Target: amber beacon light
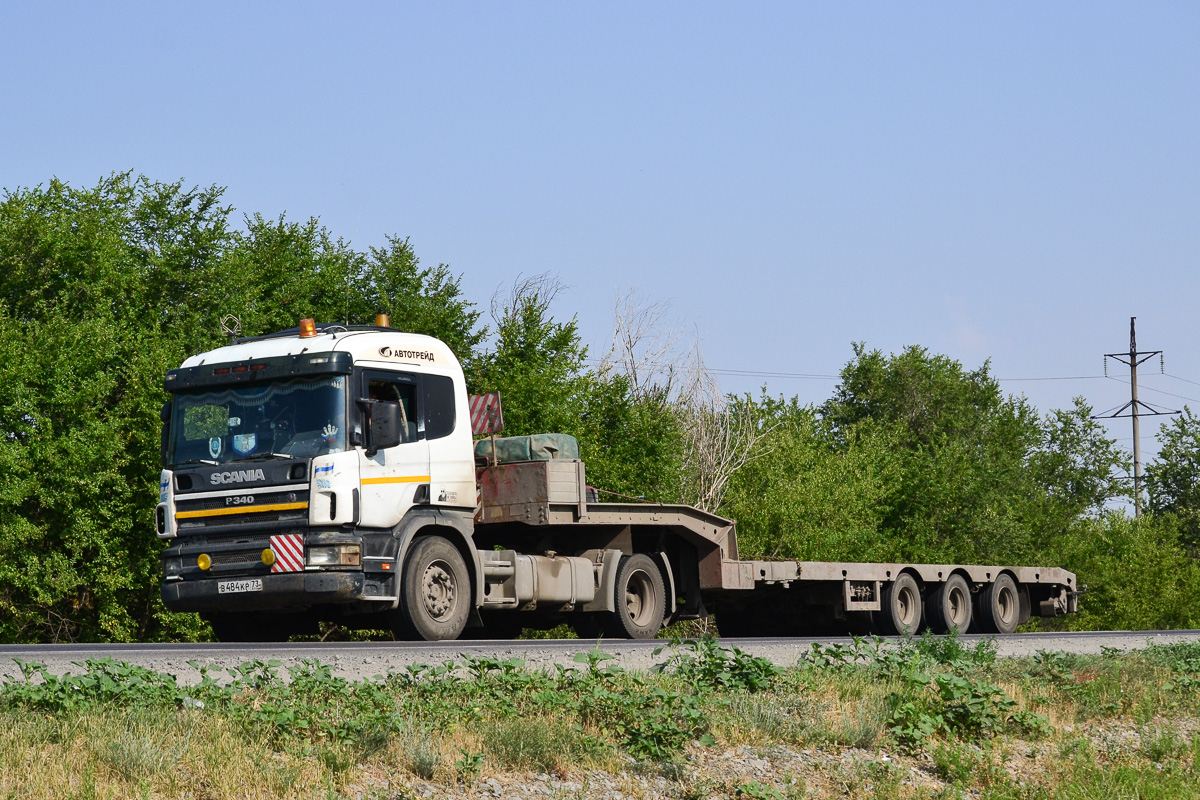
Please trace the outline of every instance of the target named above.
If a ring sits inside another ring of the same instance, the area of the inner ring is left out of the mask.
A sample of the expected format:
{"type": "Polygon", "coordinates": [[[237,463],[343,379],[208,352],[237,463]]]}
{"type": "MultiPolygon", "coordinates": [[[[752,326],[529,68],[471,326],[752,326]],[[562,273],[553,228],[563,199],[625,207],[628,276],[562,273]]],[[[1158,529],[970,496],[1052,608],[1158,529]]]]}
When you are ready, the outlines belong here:
{"type": "Polygon", "coordinates": [[[388,314],[383,313],[379,313],[376,315],[375,322],[376,326],[381,327],[390,327],[390,323],[388,314]]]}
{"type": "Polygon", "coordinates": [[[300,319],[299,328],[299,338],[306,338],[315,337],[317,333],[314,319],[310,318],[300,319]]]}

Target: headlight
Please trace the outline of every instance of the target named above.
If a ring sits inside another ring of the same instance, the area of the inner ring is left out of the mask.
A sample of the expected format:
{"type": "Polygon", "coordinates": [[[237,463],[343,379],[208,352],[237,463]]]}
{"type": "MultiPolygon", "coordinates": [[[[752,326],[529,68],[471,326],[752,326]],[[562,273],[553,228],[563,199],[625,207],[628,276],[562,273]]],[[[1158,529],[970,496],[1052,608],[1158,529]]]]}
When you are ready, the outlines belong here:
{"type": "Polygon", "coordinates": [[[342,544],[344,545],[321,546],[312,546],[308,547],[307,562],[308,566],[359,566],[361,562],[361,546],[357,544],[342,544]]]}

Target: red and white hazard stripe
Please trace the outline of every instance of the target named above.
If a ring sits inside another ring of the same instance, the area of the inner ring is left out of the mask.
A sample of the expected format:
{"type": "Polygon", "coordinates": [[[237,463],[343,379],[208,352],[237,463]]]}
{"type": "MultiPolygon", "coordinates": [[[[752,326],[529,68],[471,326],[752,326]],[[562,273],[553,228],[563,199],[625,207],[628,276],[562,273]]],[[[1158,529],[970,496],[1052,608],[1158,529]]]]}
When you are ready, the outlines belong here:
{"type": "Polygon", "coordinates": [[[504,427],[500,397],[498,392],[469,396],[469,407],[473,434],[478,436],[501,432],[504,427]]]}
{"type": "Polygon", "coordinates": [[[303,571],[305,566],[303,534],[286,534],[270,536],[270,548],[275,554],[275,562],[270,570],[274,573],[303,571]]]}

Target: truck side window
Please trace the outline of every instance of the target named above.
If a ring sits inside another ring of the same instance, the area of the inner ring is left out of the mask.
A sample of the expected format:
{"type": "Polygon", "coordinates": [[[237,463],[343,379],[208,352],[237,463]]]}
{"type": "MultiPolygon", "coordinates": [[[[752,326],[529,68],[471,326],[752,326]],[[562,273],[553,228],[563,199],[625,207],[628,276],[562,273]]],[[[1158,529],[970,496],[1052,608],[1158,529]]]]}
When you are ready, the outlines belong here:
{"type": "Polygon", "coordinates": [[[446,436],[454,431],[456,416],[455,402],[452,378],[427,374],[423,379],[423,406],[425,417],[425,430],[427,438],[434,439],[446,436]]]}
{"type": "Polygon", "coordinates": [[[368,383],[368,398],[382,402],[399,403],[400,407],[405,442],[415,441],[418,437],[415,410],[415,386],[405,383],[400,383],[384,379],[371,379],[368,383]]]}

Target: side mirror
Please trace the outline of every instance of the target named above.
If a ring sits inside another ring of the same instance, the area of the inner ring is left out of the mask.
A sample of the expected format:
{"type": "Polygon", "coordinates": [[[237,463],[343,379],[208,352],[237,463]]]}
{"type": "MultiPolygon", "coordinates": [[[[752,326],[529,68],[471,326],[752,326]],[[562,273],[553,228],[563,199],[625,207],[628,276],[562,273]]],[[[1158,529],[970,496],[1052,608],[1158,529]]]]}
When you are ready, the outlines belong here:
{"type": "Polygon", "coordinates": [[[160,462],[165,468],[167,460],[167,454],[169,443],[170,425],[173,409],[173,401],[167,401],[162,407],[160,414],[160,419],[162,423],[160,435],[160,462]]]}
{"type": "Polygon", "coordinates": [[[366,454],[371,457],[379,450],[396,446],[404,441],[404,432],[402,427],[399,403],[385,402],[372,403],[368,429],[369,435],[368,439],[369,445],[366,454]]]}

